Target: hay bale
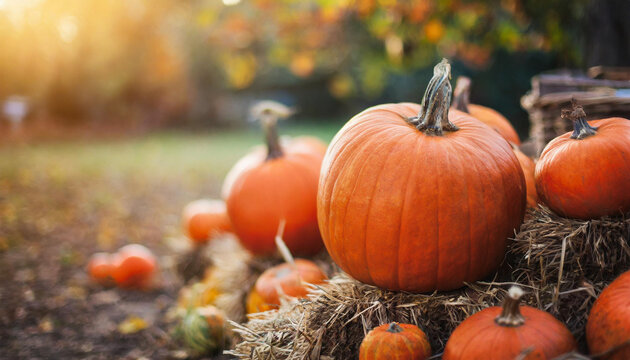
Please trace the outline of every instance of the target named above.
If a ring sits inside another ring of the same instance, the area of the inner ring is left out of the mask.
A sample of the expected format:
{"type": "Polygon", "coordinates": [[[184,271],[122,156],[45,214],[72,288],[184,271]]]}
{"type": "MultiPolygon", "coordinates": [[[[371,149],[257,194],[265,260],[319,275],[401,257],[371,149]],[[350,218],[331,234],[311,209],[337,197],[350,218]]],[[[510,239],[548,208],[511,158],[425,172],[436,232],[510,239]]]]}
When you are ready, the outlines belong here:
{"type": "Polygon", "coordinates": [[[452,330],[463,320],[479,310],[499,303],[503,297],[501,289],[493,284],[476,283],[455,291],[431,294],[414,294],[384,290],[359,282],[340,273],[326,284],[317,287],[309,299],[285,304],[277,311],[270,311],[254,315],[246,325],[235,324],[235,330],[244,339],[230,354],[246,359],[315,359],[329,357],[339,359],[350,359],[357,358],[359,345],[367,332],[376,326],[393,321],[415,324],[425,331],[429,337],[434,353],[441,352],[452,330]]]}
{"type": "Polygon", "coordinates": [[[508,250],[506,265],[510,267],[512,280],[527,285],[532,289],[533,295],[530,299],[529,304],[549,312],[566,324],[576,337],[579,343],[584,344],[584,327],[592,304],[601,291],[622,272],[630,269],[630,214],[617,218],[606,217],[593,220],[580,220],[563,218],[544,206],[540,206],[536,209],[530,209],[525,221],[508,250]]]}

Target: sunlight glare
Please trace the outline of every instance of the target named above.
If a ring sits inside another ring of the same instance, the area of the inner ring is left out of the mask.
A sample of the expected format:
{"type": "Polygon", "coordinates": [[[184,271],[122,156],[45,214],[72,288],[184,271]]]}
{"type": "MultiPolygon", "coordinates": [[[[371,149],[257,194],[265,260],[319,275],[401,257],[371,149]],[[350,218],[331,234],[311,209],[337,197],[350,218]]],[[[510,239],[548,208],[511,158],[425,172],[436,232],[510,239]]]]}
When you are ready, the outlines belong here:
{"type": "Polygon", "coordinates": [[[242,1],[240,0],[223,0],[223,4],[227,6],[230,6],[239,4],[242,1]]]}
{"type": "Polygon", "coordinates": [[[65,16],[59,20],[57,27],[58,32],[60,37],[64,42],[68,43],[72,42],[75,38],[77,34],[78,30],[76,19],[74,16],[65,16]]]}

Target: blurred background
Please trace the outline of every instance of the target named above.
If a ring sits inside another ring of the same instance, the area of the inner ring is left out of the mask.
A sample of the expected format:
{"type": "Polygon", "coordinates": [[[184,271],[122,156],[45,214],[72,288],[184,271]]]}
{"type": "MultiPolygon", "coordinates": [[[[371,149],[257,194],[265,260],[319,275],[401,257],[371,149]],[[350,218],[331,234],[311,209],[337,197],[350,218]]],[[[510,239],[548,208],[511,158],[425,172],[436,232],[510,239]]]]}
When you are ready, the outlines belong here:
{"type": "MultiPolygon", "coordinates": [[[[298,119],[340,123],[367,106],[384,102],[419,101],[434,63],[443,57],[452,60],[454,77],[462,73],[473,78],[472,101],[495,108],[511,120],[523,138],[528,134],[527,114],[519,106],[519,99],[530,87],[530,78],[542,71],[559,67],[580,68],[603,63],[586,55],[593,29],[604,32],[603,25],[592,24],[597,15],[626,9],[623,1],[502,0],[498,1],[444,0],[395,1],[391,0],[136,0],[114,1],[90,0],[0,0],[0,103],[10,99],[27,102],[23,127],[44,137],[79,132],[141,133],[157,129],[208,129],[244,125],[247,105],[256,99],[271,98],[300,108],[298,119]]],[[[5,110],[3,128],[10,123],[5,110]]],[[[612,21],[605,21],[612,28],[618,26],[612,21]]]]}

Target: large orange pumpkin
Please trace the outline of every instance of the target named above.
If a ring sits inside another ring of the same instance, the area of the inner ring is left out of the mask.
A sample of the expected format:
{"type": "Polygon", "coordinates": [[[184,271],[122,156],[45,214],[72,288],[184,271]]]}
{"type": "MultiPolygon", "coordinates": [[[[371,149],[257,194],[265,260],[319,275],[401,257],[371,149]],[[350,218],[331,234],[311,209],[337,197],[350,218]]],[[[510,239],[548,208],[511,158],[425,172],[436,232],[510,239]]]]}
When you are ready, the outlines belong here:
{"type": "Polygon", "coordinates": [[[317,186],[321,164],[326,147],[320,140],[310,137],[300,137],[279,142],[276,132],[276,117],[271,113],[267,114],[263,112],[261,120],[266,133],[267,149],[258,148],[240,160],[227,175],[224,184],[223,193],[226,198],[227,208],[234,230],[244,247],[256,255],[269,255],[275,252],[274,236],[279,223],[283,219],[287,220],[284,239],[291,252],[297,255],[308,256],[316,254],[323,246],[317,223],[317,211],[316,206],[317,186]]]}
{"type": "Polygon", "coordinates": [[[518,134],[512,126],[508,119],[495,110],[484,106],[469,103],[470,85],[470,79],[461,75],[457,81],[456,88],[454,93],[453,106],[456,109],[468,113],[472,116],[485,123],[495,130],[508,141],[517,145],[520,145],[520,140],[518,134]]]}
{"type": "Polygon", "coordinates": [[[535,165],[534,161],[522,152],[521,152],[517,146],[512,145],[513,150],[522,168],[525,178],[526,183],[527,201],[527,206],[532,208],[536,208],[538,204],[538,197],[536,189],[535,178],[534,176],[535,172],[535,165]]]}
{"type": "Polygon", "coordinates": [[[190,203],[184,208],[182,216],[182,221],[184,229],[190,239],[196,243],[203,244],[210,240],[213,235],[231,231],[231,225],[224,202],[220,200],[199,199],[190,203]]]}
{"type": "Polygon", "coordinates": [[[323,239],[332,258],[344,271],[360,281],[387,289],[420,292],[454,289],[487,276],[498,267],[506,252],[507,240],[523,221],[526,198],[526,185],[520,165],[510,146],[501,136],[486,125],[462,112],[449,109],[451,89],[449,81],[450,65],[445,60],[435,67],[435,74],[428,86],[422,105],[407,103],[382,105],[370,108],[352,118],[335,136],[325,157],[320,179],[318,198],[318,217],[323,239]]]}
{"type": "Polygon", "coordinates": [[[421,360],[428,359],[431,355],[431,348],[426,334],[416,326],[411,324],[400,324],[394,322],[379,326],[371,330],[363,340],[360,346],[359,355],[359,360],[421,360]]]}
{"type": "Polygon", "coordinates": [[[280,295],[278,290],[289,297],[304,298],[308,295],[309,289],[307,284],[322,284],[327,278],[321,269],[314,263],[308,260],[302,259],[295,259],[294,263],[283,263],[268,269],[258,278],[252,291],[248,299],[248,308],[251,312],[255,310],[264,311],[273,308],[277,308],[280,304],[280,295]]]}
{"type": "Polygon", "coordinates": [[[564,109],[562,113],[563,117],[574,121],[574,132],[564,134],[554,139],[545,147],[536,166],[535,177],[538,195],[544,203],[556,213],[570,218],[591,219],[609,215],[618,215],[630,211],[630,121],[623,118],[610,118],[588,122],[582,107],[574,102],[571,109],[564,109]]]}
{"type": "Polygon", "coordinates": [[[446,345],[443,355],[443,360],[482,359],[486,360],[523,359],[552,359],[576,349],[576,343],[570,331],[559,321],[550,314],[532,307],[520,305],[520,299],[523,293],[519,287],[511,287],[502,307],[495,306],[479,311],[461,323],[451,335],[446,345]]]}
{"type": "Polygon", "coordinates": [[[591,309],[586,327],[586,335],[587,341],[591,354],[597,354],[608,353],[608,356],[600,358],[611,360],[621,360],[630,359],[630,271],[627,271],[614,280],[600,295],[591,309]]]}

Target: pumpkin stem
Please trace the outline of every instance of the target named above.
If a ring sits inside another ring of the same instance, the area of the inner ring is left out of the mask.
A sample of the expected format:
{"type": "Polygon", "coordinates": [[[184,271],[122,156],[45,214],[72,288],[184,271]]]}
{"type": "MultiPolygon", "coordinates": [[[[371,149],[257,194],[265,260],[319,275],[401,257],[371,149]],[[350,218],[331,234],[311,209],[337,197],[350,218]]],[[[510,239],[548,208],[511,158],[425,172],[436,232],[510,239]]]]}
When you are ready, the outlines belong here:
{"type": "Polygon", "coordinates": [[[561,113],[561,117],[568,120],[572,121],[574,125],[574,130],[570,137],[573,139],[581,140],[587,137],[597,134],[597,128],[590,126],[586,120],[586,115],[581,105],[578,105],[576,99],[572,97],[571,103],[571,107],[562,109],[561,113]]]}
{"type": "Polygon", "coordinates": [[[442,61],[434,67],[434,74],[428,85],[421,103],[421,108],[418,116],[407,119],[408,123],[414,126],[420,131],[430,136],[442,136],[444,131],[456,131],[460,129],[448,120],[448,112],[451,100],[452,90],[450,82],[451,69],[450,65],[446,59],[442,59],[442,61]]]}
{"type": "Polygon", "coordinates": [[[508,291],[508,296],[506,297],[502,306],[502,312],[494,321],[499,325],[509,327],[516,327],[520,326],[524,324],[525,320],[520,311],[520,300],[524,293],[520,287],[516,286],[512,286],[508,291]]]}
{"type": "Polygon", "coordinates": [[[388,329],[385,331],[392,333],[398,333],[403,332],[402,326],[401,328],[398,324],[399,323],[393,322],[392,321],[389,325],[388,329]]]}
{"type": "Polygon", "coordinates": [[[464,112],[469,113],[468,106],[470,102],[470,91],[471,81],[469,77],[463,76],[459,76],[457,80],[456,85],[453,96],[453,102],[452,107],[456,109],[464,112]]]}
{"type": "Polygon", "coordinates": [[[277,132],[277,116],[265,110],[265,112],[261,114],[260,120],[265,134],[266,143],[268,151],[266,159],[267,161],[281,157],[284,155],[283,151],[280,145],[279,138],[277,132]]]}
{"type": "Polygon", "coordinates": [[[279,223],[278,229],[277,233],[275,237],[275,242],[278,249],[285,262],[295,267],[295,261],[289,249],[286,244],[283,240],[283,235],[286,223],[286,219],[282,218],[279,223]]]}

